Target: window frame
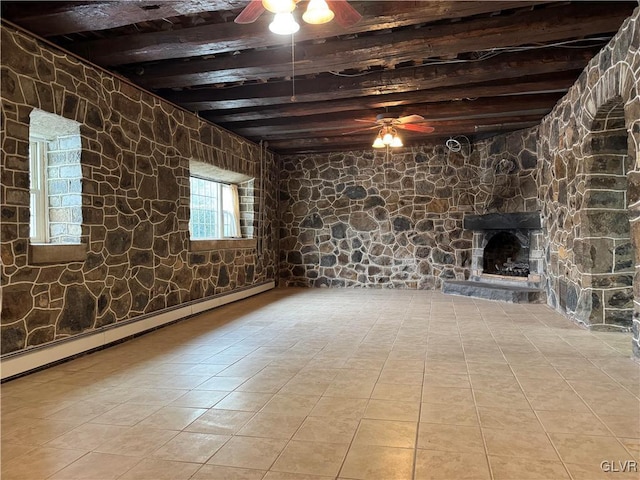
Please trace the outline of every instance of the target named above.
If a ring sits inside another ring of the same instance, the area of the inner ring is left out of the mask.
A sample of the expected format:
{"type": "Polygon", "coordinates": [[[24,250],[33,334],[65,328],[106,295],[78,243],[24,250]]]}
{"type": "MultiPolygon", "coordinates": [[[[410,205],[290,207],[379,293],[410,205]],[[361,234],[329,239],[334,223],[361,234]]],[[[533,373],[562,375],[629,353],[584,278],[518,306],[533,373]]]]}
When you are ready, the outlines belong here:
{"type": "MultiPolygon", "coordinates": [[[[75,136],[78,141],[80,176],[78,180],[82,181],[82,172],[80,160],[83,149],[82,144],[81,123],[53,113],[35,108],[29,113],[28,151],[29,205],[28,264],[32,265],[61,264],[86,260],[88,249],[86,239],[80,231],[77,241],[56,241],[52,236],[50,176],[51,158],[50,142],[57,141],[62,137],[75,136]]],[[[82,217],[79,222],[72,221],[82,229],[82,217]]],[[[82,182],[81,189],[78,193],[82,196],[82,182]]],[[[82,209],[82,204],[77,206],[82,209]]]]}
{"type": "Polygon", "coordinates": [[[48,140],[44,137],[36,135],[30,135],[29,140],[29,176],[30,184],[29,188],[30,194],[30,227],[29,238],[32,243],[49,243],[50,239],[50,224],[48,210],[49,199],[48,192],[48,178],[47,171],[48,167],[47,150],[48,140]]]}
{"type": "Polygon", "coordinates": [[[189,228],[190,238],[194,241],[228,240],[243,239],[240,226],[239,209],[239,204],[240,200],[237,185],[229,182],[225,182],[196,173],[190,173],[189,177],[190,187],[190,194],[189,205],[190,209],[189,228]],[[193,211],[198,209],[194,207],[193,202],[194,196],[192,178],[207,183],[216,190],[215,194],[207,198],[215,198],[215,206],[214,213],[217,220],[213,228],[216,230],[215,236],[207,237],[195,236],[194,219],[193,211]],[[232,197],[232,201],[235,205],[225,205],[225,188],[230,188],[232,197]],[[235,235],[225,235],[227,227],[230,223],[235,231],[235,235]],[[227,216],[230,216],[230,222],[226,222],[227,216]]]}
{"type": "Polygon", "coordinates": [[[51,112],[35,108],[29,114],[28,148],[29,184],[29,240],[31,244],[50,245],[78,245],[83,243],[82,228],[82,168],[81,164],[82,148],[81,123],[51,112]],[[59,185],[53,186],[52,182],[67,182],[64,191],[57,192],[59,185]],[[77,177],[68,175],[68,167],[77,167],[77,177]],[[76,197],[66,204],[62,199],[67,194],[76,197]],[[81,155],[68,158],[67,153],[77,151],[81,155]],[[57,156],[64,154],[62,164],[57,156]],[[67,215],[60,218],[59,213],[65,211],[67,215]],[[63,166],[66,172],[61,176],[63,166]],[[52,164],[52,155],[56,156],[52,164]],[[52,169],[56,172],[52,176],[52,169]],[[63,228],[57,228],[60,224],[63,228]]]}
{"type": "MultiPolygon", "coordinates": [[[[243,189],[249,182],[253,182],[255,178],[246,174],[231,170],[227,170],[210,163],[192,158],[189,161],[189,168],[186,183],[190,187],[190,176],[198,177],[217,182],[236,186],[238,191],[237,199],[239,212],[238,219],[240,223],[237,237],[219,239],[199,240],[191,238],[191,229],[188,225],[189,245],[189,252],[203,252],[227,250],[257,249],[257,240],[253,235],[253,230],[242,223],[246,221],[246,214],[242,200],[243,189]]],[[[191,192],[189,188],[187,203],[189,210],[189,222],[191,218],[191,192]]],[[[252,210],[256,207],[252,201],[250,209],[252,210]]]]}

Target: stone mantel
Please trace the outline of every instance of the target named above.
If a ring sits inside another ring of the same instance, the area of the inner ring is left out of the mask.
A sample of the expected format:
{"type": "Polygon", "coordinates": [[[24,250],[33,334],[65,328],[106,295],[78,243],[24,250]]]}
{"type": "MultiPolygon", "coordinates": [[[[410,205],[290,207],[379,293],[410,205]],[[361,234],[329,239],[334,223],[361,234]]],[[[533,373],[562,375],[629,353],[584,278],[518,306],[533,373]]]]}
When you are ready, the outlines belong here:
{"type": "Polygon", "coordinates": [[[520,212],[516,213],[493,213],[482,215],[465,215],[463,222],[463,228],[470,230],[533,230],[542,228],[540,212],[520,212]]]}

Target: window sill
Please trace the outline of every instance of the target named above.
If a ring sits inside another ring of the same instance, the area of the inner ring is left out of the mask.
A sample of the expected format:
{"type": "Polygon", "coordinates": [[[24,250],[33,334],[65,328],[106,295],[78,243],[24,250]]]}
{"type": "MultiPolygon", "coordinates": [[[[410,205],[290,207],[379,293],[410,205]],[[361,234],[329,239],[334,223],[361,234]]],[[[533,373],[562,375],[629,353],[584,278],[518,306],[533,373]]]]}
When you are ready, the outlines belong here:
{"type": "Polygon", "coordinates": [[[85,261],[87,257],[87,244],[30,244],[29,249],[29,264],[49,264],[64,263],[80,261],[85,261]]]}
{"type": "Polygon", "coordinates": [[[232,238],[226,239],[196,240],[190,240],[190,251],[194,252],[219,250],[240,249],[249,249],[257,247],[257,240],[252,238],[248,239],[240,238],[236,239],[232,238]]]}

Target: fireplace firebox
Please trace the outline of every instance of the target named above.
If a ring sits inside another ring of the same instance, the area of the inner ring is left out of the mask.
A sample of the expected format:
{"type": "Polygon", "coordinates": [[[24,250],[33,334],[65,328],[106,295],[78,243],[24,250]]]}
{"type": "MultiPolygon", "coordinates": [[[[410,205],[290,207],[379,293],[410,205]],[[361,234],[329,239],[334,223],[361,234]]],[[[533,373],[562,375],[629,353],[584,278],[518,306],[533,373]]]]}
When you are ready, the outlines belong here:
{"type": "Polygon", "coordinates": [[[503,231],[499,231],[490,237],[483,251],[483,273],[511,276],[526,277],[530,274],[529,261],[529,237],[521,234],[519,239],[517,232],[503,231]]]}

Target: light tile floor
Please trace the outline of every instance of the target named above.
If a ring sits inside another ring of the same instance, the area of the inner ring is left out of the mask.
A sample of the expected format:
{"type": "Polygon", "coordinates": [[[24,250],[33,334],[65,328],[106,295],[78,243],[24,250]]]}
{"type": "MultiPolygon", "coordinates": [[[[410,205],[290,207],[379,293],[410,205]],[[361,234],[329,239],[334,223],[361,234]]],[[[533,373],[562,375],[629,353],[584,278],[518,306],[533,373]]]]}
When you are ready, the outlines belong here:
{"type": "Polygon", "coordinates": [[[635,466],[640,464],[640,367],[631,357],[630,335],[586,332],[543,305],[514,305],[444,295],[429,291],[320,289],[280,289],[209,312],[127,342],[2,385],[2,479],[236,480],[405,479],[552,480],[639,479],[635,466]]]}

